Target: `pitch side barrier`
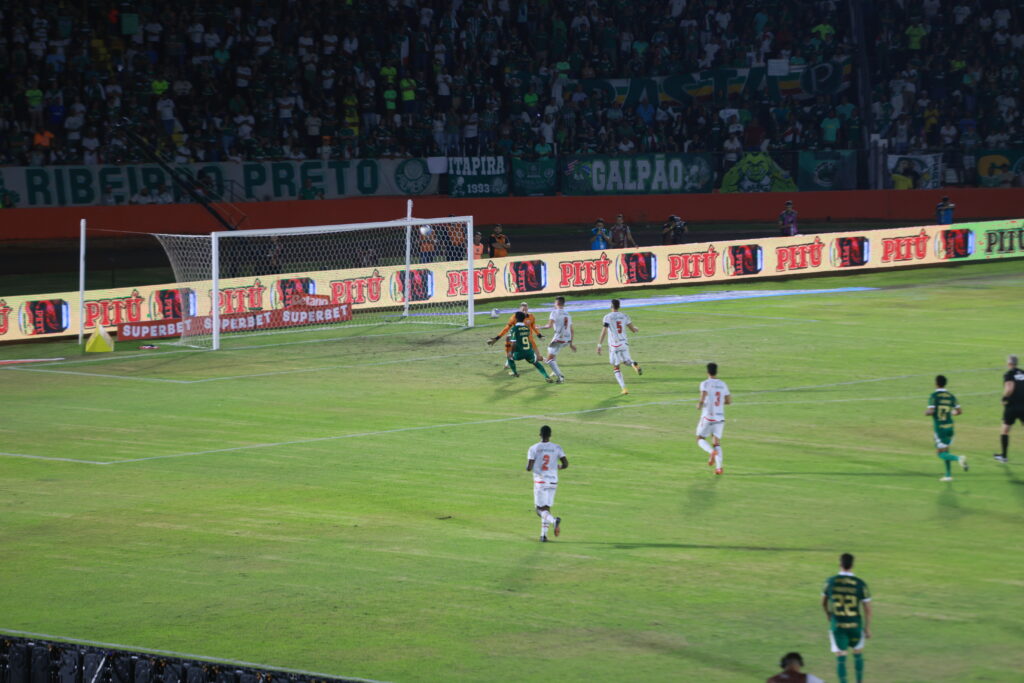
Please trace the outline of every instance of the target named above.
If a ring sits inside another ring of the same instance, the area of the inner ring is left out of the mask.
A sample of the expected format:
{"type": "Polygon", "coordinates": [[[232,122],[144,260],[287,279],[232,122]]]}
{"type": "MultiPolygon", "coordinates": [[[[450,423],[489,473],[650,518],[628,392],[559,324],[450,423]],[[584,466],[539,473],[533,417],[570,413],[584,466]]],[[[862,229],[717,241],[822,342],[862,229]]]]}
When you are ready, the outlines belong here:
{"type": "MultiPolygon", "coordinates": [[[[541,294],[555,294],[666,285],[717,283],[806,274],[843,273],[879,269],[1024,257],[1024,219],[1006,220],[742,240],[504,257],[475,261],[473,284],[475,301],[541,294]]],[[[361,311],[400,307],[404,304],[403,268],[382,266],[222,279],[219,301],[221,322],[258,332],[262,321],[280,318],[259,313],[285,309],[287,297],[302,287],[304,293],[327,297],[332,306],[347,305],[346,315],[357,321],[361,311]]],[[[166,312],[187,304],[199,316],[211,315],[209,281],[87,291],[83,308],[86,330],[98,326],[121,332],[121,338],[146,339],[180,334],[166,312]]],[[[79,304],[77,291],[33,296],[0,296],[0,341],[66,336],[79,330],[79,304]]],[[[429,262],[414,265],[415,287],[410,287],[410,301],[451,302],[466,299],[470,284],[465,263],[429,262]]]]}
{"type": "Polygon", "coordinates": [[[33,683],[39,681],[51,681],[55,683],[376,683],[365,679],[340,677],[297,670],[267,668],[257,664],[232,660],[220,660],[158,650],[136,651],[85,641],[73,643],[0,634],[0,679],[6,683],[33,683]]]}

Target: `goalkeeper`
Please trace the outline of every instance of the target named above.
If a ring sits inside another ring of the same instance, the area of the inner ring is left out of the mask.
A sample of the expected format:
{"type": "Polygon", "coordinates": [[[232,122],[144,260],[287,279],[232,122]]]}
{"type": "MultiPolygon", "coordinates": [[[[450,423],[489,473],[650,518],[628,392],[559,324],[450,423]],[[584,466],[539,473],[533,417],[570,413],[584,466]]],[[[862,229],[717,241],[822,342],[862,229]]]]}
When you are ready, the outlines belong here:
{"type": "MultiPolygon", "coordinates": [[[[537,338],[544,339],[543,335],[536,326],[536,321],[534,315],[530,313],[528,303],[524,301],[520,305],[520,310],[525,316],[524,323],[537,338]]],[[[497,335],[488,340],[488,345],[492,345],[509,332],[516,323],[516,313],[509,317],[508,322],[497,335]]],[[[506,360],[504,366],[510,370],[510,374],[512,374],[508,359],[509,356],[512,352],[512,343],[510,339],[506,338],[505,348],[506,354],[506,360]]]]}
{"type": "Polygon", "coordinates": [[[518,377],[515,361],[524,360],[533,365],[549,384],[554,382],[554,377],[548,374],[542,363],[538,360],[536,346],[532,331],[525,323],[526,314],[519,310],[515,315],[516,321],[509,332],[508,339],[511,343],[512,349],[508,354],[508,363],[512,376],[518,377]]]}

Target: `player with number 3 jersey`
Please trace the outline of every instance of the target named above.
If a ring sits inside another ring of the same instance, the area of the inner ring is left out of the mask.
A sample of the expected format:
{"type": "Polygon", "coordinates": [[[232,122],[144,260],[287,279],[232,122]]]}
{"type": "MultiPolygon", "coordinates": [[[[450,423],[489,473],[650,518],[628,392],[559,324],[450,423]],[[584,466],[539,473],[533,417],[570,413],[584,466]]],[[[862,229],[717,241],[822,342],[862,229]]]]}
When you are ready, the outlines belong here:
{"type": "Polygon", "coordinates": [[[700,384],[700,399],[697,407],[702,413],[696,429],[696,438],[698,446],[709,454],[708,465],[715,467],[715,475],[723,474],[723,459],[721,439],[724,430],[725,406],[731,404],[731,395],[725,382],[717,378],[718,365],[712,361],[706,365],[708,378],[700,384]],[[710,436],[712,441],[708,442],[710,436]]]}
{"type": "Polygon", "coordinates": [[[574,330],[571,317],[564,307],[566,299],[562,296],[555,298],[555,305],[550,314],[549,322],[540,329],[554,328],[552,339],[547,348],[547,357],[543,360],[551,369],[555,375],[557,383],[563,383],[565,378],[557,362],[557,356],[561,349],[568,345],[574,353],[576,349],[574,342],[574,330]]]}
{"type": "Polygon", "coordinates": [[[603,343],[607,336],[608,341],[609,359],[615,378],[621,389],[621,394],[628,394],[620,369],[620,365],[625,364],[632,366],[639,376],[643,374],[640,365],[631,358],[626,330],[638,332],[628,315],[620,311],[620,302],[617,298],[610,301],[612,312],[605,315],[602,322],[602,330],[597,346],[597,352],[600,356],[603,343]]]}
{"type": "Polygon", "coordinates": [[[558,481],[558,471],[569,467],[567,458],[561,446],[550,441],[551,428],[545,424],[540,430],[541,441],[531,446],[528,452],[528,462],[525,469],[533,475],[536,514],[542,519],[540,542],[548,542],[547,534],[549,527],[553,526],[554,536],[559,536],[561,532],[561,518],[552,516],[550,509],[554,502],[558,481]]]}

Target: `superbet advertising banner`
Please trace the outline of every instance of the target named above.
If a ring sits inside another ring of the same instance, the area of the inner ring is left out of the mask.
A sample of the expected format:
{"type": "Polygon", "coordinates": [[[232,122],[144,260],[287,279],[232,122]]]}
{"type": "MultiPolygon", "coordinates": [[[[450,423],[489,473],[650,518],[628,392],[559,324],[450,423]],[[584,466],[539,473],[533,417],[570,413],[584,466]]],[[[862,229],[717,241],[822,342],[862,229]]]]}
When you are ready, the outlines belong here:
{"type": "MultiPolygon", "coordinates": [[[[1024,257],[1024,220],[1007,220],[940,226],[929,226],[637,248],[625,250],[594,250],[481,260],[474,265],[473,287],[476,301],[536,294],[558,294],[605,289],[693,283],[717,283],[811,273],[841,272],[964,261],[1024,257]]],[[[404,270],[398,266],[223,279],[218,303],[225,331],[357,321],[361,310],[402,307],[406,297],[404,270]]],[[[110,330],[127,325],[126,334],[136,339],[178,335],[177,322],[184,317],[209,321],[211,294],[209,282],[88,291],[84,308],[86,330],[100,325],[110,330]]],[[[78,292],[0,298],[0,341],[78,334],[79,320],[78,292]]],[[[465,301],[470,284],[467,270],[462,263],[415,263],[410,273],[409,296],[411,302],[465,301]]]]}

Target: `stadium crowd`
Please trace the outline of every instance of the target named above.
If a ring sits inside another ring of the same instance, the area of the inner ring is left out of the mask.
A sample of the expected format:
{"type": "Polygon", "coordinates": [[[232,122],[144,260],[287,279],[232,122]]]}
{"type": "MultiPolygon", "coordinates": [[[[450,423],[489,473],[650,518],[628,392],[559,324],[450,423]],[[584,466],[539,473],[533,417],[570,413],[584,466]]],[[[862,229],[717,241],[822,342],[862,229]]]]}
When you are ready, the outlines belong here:
{"type": "MultiPolygon", "coordinates": [[[[736,94],[725,100],[677,107],[645,100],[626,108],[572,83],[579,79],[660,76],[726,66],[761,66],[769,59],[785,59],[795,65],[845,59],[855,53],[847,3],[837,0],[327,0],[211,1],[180,4],[88,1],[81,3],[21,3],[0,8],[0,165],[129,163],[146,160],[120,126],[124,122],[175,162],[499,154],[543,159],[559,153],[715,152],[732,162],[745,149],[861,148],[865,124],[853,88],[837,96],[775,102],[736,94]]],[[[878,0],[866,11],[874,90],[870,97],[873,128],[899,152],[928,148],[953,150],[1021,143],[1020,92],[1024,37],[1019,5],[1005,0],[878,0]]]]}

